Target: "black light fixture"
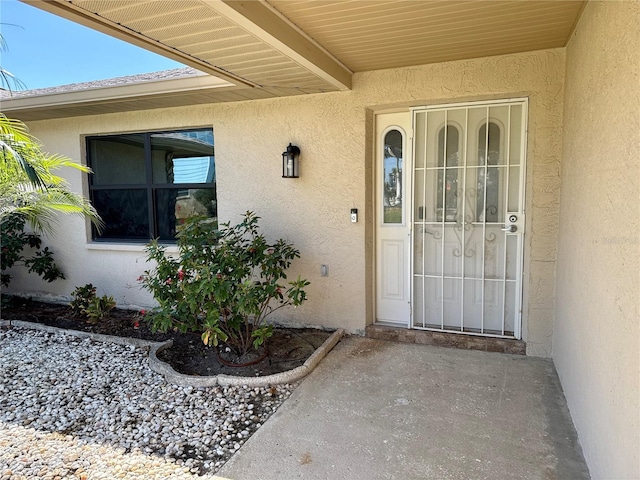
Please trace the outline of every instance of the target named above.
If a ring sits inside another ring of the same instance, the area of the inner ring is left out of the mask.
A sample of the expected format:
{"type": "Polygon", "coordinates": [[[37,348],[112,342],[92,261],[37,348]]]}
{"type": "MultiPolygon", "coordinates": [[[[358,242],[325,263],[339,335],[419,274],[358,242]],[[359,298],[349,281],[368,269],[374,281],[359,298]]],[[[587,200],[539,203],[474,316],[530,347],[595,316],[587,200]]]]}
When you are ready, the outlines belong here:
{"type": "Polygon", "coordinates": [[[285,152],[282,153],[283,169],[282,178],[299,178],[299,159],[300,151],[299,147],[295,146],[290,143],[287,147],[285,152]]]}

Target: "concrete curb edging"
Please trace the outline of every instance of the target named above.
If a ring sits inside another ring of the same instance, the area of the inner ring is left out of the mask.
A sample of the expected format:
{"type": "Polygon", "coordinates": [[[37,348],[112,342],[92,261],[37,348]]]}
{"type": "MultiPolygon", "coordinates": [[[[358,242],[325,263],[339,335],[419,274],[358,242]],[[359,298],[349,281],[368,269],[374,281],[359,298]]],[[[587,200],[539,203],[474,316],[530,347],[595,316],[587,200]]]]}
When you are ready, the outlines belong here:
{"type": "Polygon", "coordinates": [[[306,360],[303,366],[307,367],[311,371],[315,368],[320,361],[327,355],[329,351],[333,349],[336,344],[341,340],[345,333],[343,329],[338,329],[306,360]]]}
{"type": "Polygon", "coordinates": [[[266,376],[246,377],[221,374],[210,377],[203,377],[180,374],[167,364],[156,357],[156,353],[170,347],[170,345],[159,345],[149,351],[149,362],[152,369],[158,373],[163,374],[168,382],[181,386],[211,386],[215,385],[228,386],[242,386],[257,387],[294,382],[302,378],[312,371],[319,362],[338,342],[344,335],[344,329],[338,329],[319,347],[315,351],[302,366],[283,372],[266,376]]]}
{"type": "Polygon", "coordinates": [[[17,320],[0,320],[0,326],[13,326],[44,331],[50,333],[62,333],[80,338],[87,338],[98,341],[148,349],[148,359],[149,367],[155,372],[164,376],[167,382],[180,386],[205,387],[218,385],[225,386],[242,386],[257,387],[294,382],[308,375],[327,354],[340,340],[344,335],[344,329],[335,330],[325,341],[302,365],[291,370],[267,376],[245,377],[220,374],[216,376],[195,376],[182,374],[176,371],[167,363],[157,358],[157,353],[173,346],[173,340],[168,340],[164,342],[156,342],[126,337],[120,337],[81,331],[60,328],[29,322],[17,320]]]}
{"type": "Polygon", "coordinates": [[[50,333],[61,333],[79,338],[87,338],[98,341],[103,342],[113,343],[121,345],[152,349],[152,348],[161,346],[172,341],[160,342],[155,342],[147,340],[125,337],[121,337],[94,333],[69,329],[64,329],[31,322],[16,320],[0,320],[0,326],[12,326],[43,331],[50,333]]]}
{"type": "Polygon", "coordinates": [[[183,374],[176,371],[167,363],[161,360],[157,356],[158,353],[173,346],[173,339],[150,348],[148,361],[150,368],[155,372],[163,375],[167,382],[180,386],[204,387],[215,386],[218,384],[218,376],[195,376],[183,374]]]}

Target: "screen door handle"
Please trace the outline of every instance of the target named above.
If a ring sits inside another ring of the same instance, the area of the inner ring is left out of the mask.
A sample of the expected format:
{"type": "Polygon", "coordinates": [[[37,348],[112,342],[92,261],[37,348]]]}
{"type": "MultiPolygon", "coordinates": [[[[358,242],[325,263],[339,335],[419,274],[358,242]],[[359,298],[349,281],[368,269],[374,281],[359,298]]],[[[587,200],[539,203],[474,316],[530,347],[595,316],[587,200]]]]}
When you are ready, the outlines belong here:
{"type": "Polygon", "coordinates": [[[510,233],[514,233],[517,231],[517,227],[515,224],[511,224],[511,225],[506,226],[501,230],[510,233]]]}

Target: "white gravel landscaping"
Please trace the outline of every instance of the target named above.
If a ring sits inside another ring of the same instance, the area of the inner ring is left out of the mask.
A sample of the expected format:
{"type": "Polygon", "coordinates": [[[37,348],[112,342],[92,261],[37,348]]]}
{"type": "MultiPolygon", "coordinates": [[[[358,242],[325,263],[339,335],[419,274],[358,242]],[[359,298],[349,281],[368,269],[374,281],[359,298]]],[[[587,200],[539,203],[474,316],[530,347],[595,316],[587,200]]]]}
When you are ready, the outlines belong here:
{"type": "Polygon", "coordinates": [[[167,384],[163,377],[149,369],[145,349],[20,328],[0,331],[0,479],[157,479],[210,478],[290,394],[294,387],[290,385],[267,387],[183,387],[167,384]]]}

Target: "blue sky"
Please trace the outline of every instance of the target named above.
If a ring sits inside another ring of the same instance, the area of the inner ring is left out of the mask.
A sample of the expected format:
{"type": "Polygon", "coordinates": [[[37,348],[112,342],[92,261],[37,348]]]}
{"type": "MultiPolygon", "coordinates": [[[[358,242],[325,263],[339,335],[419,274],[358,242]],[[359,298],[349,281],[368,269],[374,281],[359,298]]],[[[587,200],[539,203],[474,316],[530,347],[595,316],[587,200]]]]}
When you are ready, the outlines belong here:
{"type": "Polygon", "coordinates": [[[13,74],[26,84],[27,89],[34,89],[87,81],[97,80],[182,67],[179,63],[87,28],[16,0],[0,0],[0,29],[9,49],[0,53],[0,65],[13,74]]]}

